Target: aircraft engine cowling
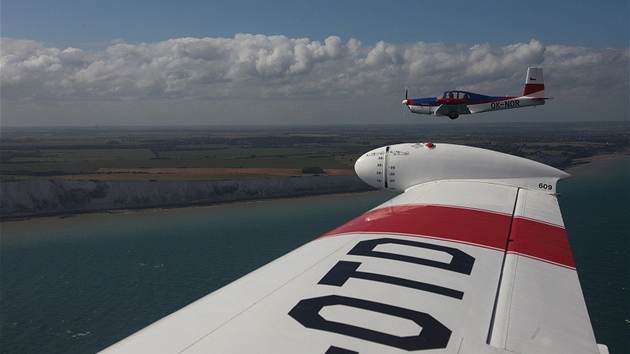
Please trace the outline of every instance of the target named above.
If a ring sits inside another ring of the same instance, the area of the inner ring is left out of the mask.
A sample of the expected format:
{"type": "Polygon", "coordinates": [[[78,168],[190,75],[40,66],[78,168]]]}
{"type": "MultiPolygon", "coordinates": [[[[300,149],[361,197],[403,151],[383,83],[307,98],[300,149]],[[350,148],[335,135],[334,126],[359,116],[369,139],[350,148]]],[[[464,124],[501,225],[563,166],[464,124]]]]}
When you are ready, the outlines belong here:
{"type": "Polygon", "coordinates": [[[360,178],[373,187],[398,192],[403,192],[409,188],[422,183],[441,180],[477,180],[512,185],[556,194],[556,184],[559,179],[566,178],[571,175],[552,167],[524,158],[483,149],[459,145],[436,143],[408,143],[381,147],[368,152],[361,156],[355,163],[355,171],[360,178]]]}

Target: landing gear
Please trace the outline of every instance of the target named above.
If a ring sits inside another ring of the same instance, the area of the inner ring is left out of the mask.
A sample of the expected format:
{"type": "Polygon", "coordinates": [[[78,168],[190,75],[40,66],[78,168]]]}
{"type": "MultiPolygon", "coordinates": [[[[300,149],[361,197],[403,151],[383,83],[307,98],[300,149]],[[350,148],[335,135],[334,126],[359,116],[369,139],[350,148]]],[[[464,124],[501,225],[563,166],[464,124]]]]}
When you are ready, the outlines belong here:
{"type": "Polygon", "coordinates": [[[460,115],[456,112],[450,112],[448,115],[449,118],[453,120],[458,118],[459,116],[460,115]]]}

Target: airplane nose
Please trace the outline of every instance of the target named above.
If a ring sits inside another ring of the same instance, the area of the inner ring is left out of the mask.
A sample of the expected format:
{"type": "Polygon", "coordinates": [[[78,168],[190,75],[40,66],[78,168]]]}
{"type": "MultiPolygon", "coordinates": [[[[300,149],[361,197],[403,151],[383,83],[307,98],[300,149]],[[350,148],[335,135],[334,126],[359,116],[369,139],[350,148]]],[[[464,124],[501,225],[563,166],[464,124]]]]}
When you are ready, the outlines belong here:
{"type": "Polygon", "coordinates": [[[407,105],[408,104],[408,100],[406,99],[402,101],[403,106],[404,105],[407,105]]]}
{"type": "Polygon", "coordinates": [[[356,162],[354,167],[356,173],[363,181],[372,186],[380,189],[384,188],[384,181],[385,159],[386,147],[381,147],[368,152],[360,157],[356,162]]]}

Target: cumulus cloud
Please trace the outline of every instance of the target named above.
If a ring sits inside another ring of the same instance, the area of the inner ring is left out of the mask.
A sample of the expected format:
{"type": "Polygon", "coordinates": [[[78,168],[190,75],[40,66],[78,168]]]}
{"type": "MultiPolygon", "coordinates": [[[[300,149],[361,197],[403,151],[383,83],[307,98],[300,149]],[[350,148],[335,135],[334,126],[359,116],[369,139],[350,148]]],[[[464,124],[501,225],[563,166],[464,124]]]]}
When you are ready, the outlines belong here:
{"type": "Polygon", "coordinates": [[[281,36],[239,34],[232,38],[180,38],[154,43],[129,44],[116,43],[101,51],[90,51],[73,48],[61,49],[48,47],[35,41],[1,38],[0,81],[3,102],[50,101],[120,101],[186,99],[191,100],[246,99],[255,100],[291,98],[313,99],[399,96],[405,87],[420,95],[435,95],[446,89],[457,88],[492,94],[518,94],[522,87],[526,66],[544,66],[547,82],[555,95],[569,94],[579,100],[597,96],[600,91],[619,90],[628,96],[628,49],[600,49],[554,45],[547,46],[536,40],[497,48],[485,43],[470,46],[420,42],[401,44],[379,42],[371,46],[364,46],[356,38],[343,43],[340,37],[332,36],[321,42],[304,38],[294,39],[281,36]]]}

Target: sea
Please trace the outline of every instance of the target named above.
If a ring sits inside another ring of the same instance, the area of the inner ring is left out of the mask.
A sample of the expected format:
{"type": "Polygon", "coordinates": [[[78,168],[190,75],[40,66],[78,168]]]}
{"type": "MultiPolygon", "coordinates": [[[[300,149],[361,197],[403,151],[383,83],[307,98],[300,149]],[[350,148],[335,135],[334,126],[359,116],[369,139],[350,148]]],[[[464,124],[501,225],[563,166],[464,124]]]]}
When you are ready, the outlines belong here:
{"type": "MultiPolygon", "coordinates": [[[[64,217],[47,217],[0,223],[0,353],[95,353],[148,325],[391,198],[388,192],[360,193],[246,202],[196,207],[84,214],[64,217]]],[[[597,341],[608,345],[611,353],[630,353],[630,259],[630,157],[624,156],[598,159],[569,169],[572,177],[559,183],[560,204],[597,341]]]]}

